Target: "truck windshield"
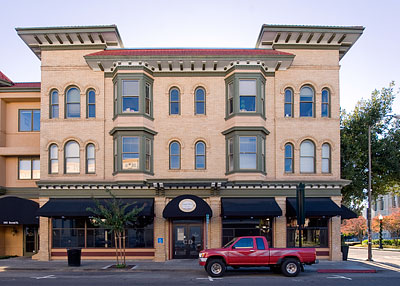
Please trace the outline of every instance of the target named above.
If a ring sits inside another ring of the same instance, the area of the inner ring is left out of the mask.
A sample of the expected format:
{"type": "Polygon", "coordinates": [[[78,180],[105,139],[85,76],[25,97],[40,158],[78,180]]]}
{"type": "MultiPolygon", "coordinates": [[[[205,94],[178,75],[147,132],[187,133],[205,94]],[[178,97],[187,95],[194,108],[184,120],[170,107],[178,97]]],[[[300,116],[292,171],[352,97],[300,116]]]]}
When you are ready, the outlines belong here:
{"type": "Polygon", "coordinates": [[[237,239],[236,237],[234,238],[225,245],[224,244],[223,248],[227,248],[233,244],[237,239]]]}

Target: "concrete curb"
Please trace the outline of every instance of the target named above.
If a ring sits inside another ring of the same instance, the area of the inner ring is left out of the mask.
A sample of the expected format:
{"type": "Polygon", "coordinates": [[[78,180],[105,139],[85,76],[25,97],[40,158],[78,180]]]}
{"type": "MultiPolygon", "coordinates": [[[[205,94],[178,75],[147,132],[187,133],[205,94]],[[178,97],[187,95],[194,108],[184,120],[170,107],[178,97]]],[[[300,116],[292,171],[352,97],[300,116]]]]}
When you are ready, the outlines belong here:
{"type": "MultiPolygon", "coordinates": [[[[372,248],[372,250],[384,251],[395,252],[400,252],[400,249],[382,248],[384,249],[375,248],[372,248]]],[[[363,249],[367,250],[367,247],[351,246],[350,249],[363,249]]]]}

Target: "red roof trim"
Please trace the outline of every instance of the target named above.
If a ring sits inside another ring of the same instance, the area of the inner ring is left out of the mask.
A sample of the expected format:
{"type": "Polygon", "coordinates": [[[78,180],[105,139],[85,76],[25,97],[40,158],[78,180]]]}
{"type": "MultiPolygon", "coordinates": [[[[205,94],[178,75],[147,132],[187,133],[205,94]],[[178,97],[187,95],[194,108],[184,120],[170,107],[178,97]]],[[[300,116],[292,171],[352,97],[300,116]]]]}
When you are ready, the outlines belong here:
{"type": "Polygon", "coordinates": [[[258,56],[270,56],[268,55],[277,56],[291,56],[294,54],[268,49],[111,49],[89,54],[88,53],[87,57],[104,56],[230,56],[251,55],[258,56]]]}
{"type": "Polygon", "coordinates": [[[5,74],[0,71],[0,80],[2,80],[11,84],[13,84],[13,83],[5,74]]]}
{"type": "Polygon", "coordinates": [[[11,89],[16,88],[40,88],[41,86],[41,82],[19,82],[17,83],[13,83],[13,85],[12,86],[4,87],[7,88],[11,89]]]}

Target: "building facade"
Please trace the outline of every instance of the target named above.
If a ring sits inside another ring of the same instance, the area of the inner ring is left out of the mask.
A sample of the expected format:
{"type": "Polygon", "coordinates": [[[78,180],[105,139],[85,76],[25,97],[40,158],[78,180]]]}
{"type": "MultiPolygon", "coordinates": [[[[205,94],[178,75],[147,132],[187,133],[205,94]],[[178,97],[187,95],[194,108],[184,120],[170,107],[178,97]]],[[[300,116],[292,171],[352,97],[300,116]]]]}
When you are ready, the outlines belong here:
{"type": "MultiPolygon", "coordinates": [[[[288,26],[263,25],[255,49],[124,49],[116,26],[34,28],[18,28],[16,32],[41,60],[40,97],[34,102],[40,105],[40,132],[36,133],[40,160],[40,180],[32,173],[27,183],[37,186],[35,199],[40,204],[39,217],[40,251],[34,257],[41,260],[66,259],[66,248],[81,247],[83,259],[102,259],[113,256],[113,238],[107,230],[94,226],[86,207],[93,206],[93,198],[108,199],[108,189],[124,202],[144,207],[135,227],[127,229],[127,254],[129,259],[149,259],[160,261],[177,258],[194,258],[204,247],[219,247],[234,237],[244,235],[265,235],[272,247],[295,247],[299,244],[296,217],[296,186],[300,181],[306,184],[306,226],[303,237],[303,247],[317,247],[318,258],[340,260],[341,187],[348,183],[340,178],[340,164],[339,61],[362,34],[363,27],[288,26]]],[[[5,197],[12,190],[5,181],[5,197]]],[[[20,185],[23,175],[19,169],[19,178],[14,181],[20,185]]],[[[23,106],[16,105],[21,118],[23,106]]],[[[10,87],[0,88],[10,93],[10,87]]],[[[11,120],[7,114],[5,121],[11,120]]]]}

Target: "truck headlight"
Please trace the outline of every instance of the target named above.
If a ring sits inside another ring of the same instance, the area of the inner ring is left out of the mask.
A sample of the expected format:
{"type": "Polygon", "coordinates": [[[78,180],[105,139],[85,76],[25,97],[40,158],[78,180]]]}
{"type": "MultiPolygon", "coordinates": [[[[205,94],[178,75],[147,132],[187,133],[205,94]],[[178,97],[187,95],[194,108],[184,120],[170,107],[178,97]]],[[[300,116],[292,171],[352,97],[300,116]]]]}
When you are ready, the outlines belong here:
{"type": "Polygon", "coordinates": [[[206,257],[206,253],[199,253],[199,258],[203,258],[206,257]]]}

